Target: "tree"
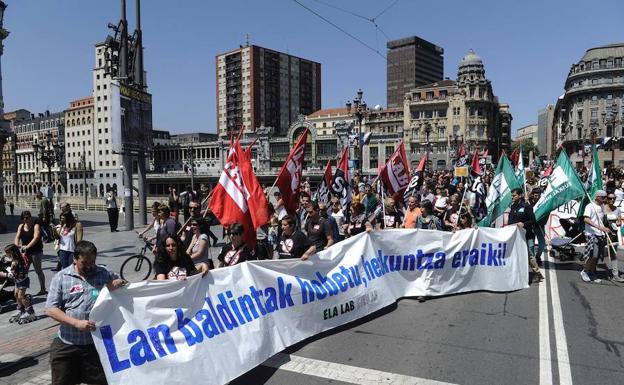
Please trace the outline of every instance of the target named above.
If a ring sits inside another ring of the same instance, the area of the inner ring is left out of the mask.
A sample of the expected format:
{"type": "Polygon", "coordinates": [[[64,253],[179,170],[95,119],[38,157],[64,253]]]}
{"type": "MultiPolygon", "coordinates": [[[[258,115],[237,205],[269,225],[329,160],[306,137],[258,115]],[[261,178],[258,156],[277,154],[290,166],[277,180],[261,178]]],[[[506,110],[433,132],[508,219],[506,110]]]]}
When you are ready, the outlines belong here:
{"type": "Polygon", "coordinates": [[[531,138],[526,138],[522,140],[513,141],[511,147],[512,147],[512,151],[522,146],[522,150],[524,155],[527,157],[532,150],[534,158],[540,154],[539,149],[536,144],[535,144],[531,138]]]}

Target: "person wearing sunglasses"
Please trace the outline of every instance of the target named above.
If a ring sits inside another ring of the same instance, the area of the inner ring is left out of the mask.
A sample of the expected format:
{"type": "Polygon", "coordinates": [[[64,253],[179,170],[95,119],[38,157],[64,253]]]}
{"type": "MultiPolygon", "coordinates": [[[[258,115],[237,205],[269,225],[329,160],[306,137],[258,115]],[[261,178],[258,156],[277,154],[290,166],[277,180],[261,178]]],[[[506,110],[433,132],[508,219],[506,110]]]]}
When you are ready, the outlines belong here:
{"type": "Polygon", "coordinates": [[[245,244],[243,236],[244,232],[244,229],[242,225],[238,223],[234,223],[228,228],[228,233],[230,240],[222,249],[218,257],[218,267],[222,267],[233,266],[248,260],[254,259],[251,248],[245,244]]]}
{"type": "Polygon", "coordinates": [[[608,227],[610,228],[611,232],[607,235],[611,241],[607,248],[609,258],[605,259],[605,262],[608,266],[608,260],[610,260],[611,266],[611,272],[610,279],[616,282],[624,282],[624,278],[619,277],[618,261],[614,249],[617,249],[618,241],[618,233],[619,229],[622,224],[621,219],[621,210],[615,204],[616,197],[614,193],[609,193],[606,198],[604,206],[603,206],[608,227]]]}
{"type": "Polygon", "coordinates": [[[21,222],[18,228],[15,236],[14,243],[17,246],[21,246],[21,252],[27,256],[33,265],[39,281],[40,291],[35,295],[41,295],[48,294],[45,285],[45,276],[42,269],[43,245],[41,228],[39,224],[33,219],[30,211],[23,211],[20,216],[21,222]]]}

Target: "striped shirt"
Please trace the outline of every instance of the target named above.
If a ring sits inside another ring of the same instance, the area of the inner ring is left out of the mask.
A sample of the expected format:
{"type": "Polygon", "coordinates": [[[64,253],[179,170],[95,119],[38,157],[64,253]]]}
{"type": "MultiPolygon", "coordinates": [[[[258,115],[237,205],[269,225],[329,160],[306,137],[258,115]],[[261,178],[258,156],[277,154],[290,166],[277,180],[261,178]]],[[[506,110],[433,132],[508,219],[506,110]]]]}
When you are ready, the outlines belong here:
{"type": "MultiPolygon", "coordinates": [[[[88,276],[86,280],[81,277],[76,270],[74,264],[58,272],[53,278],[51,282],[45,308],[50,308],[55,307],[60,309],[70,316],[80,320],[88,320],[90,312],[102,288],[107,284],[118,278],[116,274],[101,266],[96,266],[93,272],[88,276]]],[[[90,332],[83,332],[68,325],[61,324],[59,330],[58,336],[64,343],[74,345],[82,345],[93,344],[92,336],[90,332]]]]}

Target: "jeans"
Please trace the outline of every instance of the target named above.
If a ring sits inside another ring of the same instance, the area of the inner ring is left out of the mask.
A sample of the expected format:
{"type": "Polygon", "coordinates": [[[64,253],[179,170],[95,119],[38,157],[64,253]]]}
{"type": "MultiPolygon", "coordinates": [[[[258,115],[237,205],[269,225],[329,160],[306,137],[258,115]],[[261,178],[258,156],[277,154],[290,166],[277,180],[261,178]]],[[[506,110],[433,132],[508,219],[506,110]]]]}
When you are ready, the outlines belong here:
{"type": "Polygon", "coordinates": [[[65,268],[69,266],[73,263],[74,256],[74,252],[71,251],[59,250],[59,257],[62,269],[63,268],[65,268]]]}
{"type": "Polygon", "coordinates": [[[535,234],[538,244],[536,255],[539,258],[541,258],[546,245],[544,230],[547,221],[547,217],[545,219],[537,222],[535,234]]]}

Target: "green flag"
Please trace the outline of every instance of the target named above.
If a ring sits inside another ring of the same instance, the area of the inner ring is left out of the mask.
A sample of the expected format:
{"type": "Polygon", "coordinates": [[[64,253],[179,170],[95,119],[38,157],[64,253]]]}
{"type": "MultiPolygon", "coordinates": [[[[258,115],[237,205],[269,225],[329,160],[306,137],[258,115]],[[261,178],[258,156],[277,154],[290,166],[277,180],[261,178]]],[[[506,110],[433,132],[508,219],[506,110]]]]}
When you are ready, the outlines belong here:
{"type": "Polygon", "coordinates": [[[520,186],[523,190],[524,192],[525,186],[525,169],[524,165],[523,158],[522,146],[520,146],[519,160],[518,161],[517,169],[515,173],[517,178],[518,178],[518,182],[520,186]]]}
{"type": "Polygon", "coordinates": [[[543,163],[540,157],[538,155],[535,159],[535,166],[538,168],[542,168],[543,164],[543,163]]]}
{"type": "Polygon", "coordinates": [[[487,214],[484,219],[479,222],[479,226],[488,227],[495,226],[498,219],[502,217],[505,211],[510,208],[512,201],[511,194],[511,190],[515,188],[521,187],[515,174],[512,165],[504,154],[499,160],[494,177],[488,191],[486,199],[487,214]]]}
{"type": "Polygon", "coordinates": [[[566,203],[584,196],[585,192],[583,184],[570,161],[566,153],[562,150],[551,173],[540,180],[540,184],[544,189],[540,198],[533,208],[535,215],[537,221],[546,217],[554,210],[566,203]]]}
{"type": "Polygon", "coordinates": [[[603,189],[603,185],[597,150],[597,146],[593,144],[592,164],[589,170],[587,181],[587,190],[591,198],[594,199],[596,191],[603,189]]]}

